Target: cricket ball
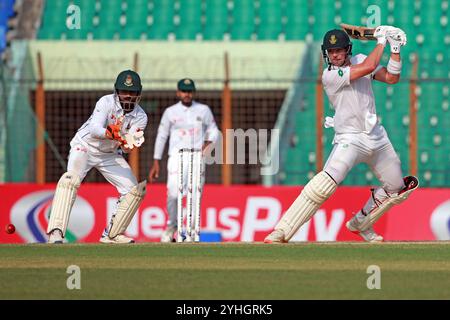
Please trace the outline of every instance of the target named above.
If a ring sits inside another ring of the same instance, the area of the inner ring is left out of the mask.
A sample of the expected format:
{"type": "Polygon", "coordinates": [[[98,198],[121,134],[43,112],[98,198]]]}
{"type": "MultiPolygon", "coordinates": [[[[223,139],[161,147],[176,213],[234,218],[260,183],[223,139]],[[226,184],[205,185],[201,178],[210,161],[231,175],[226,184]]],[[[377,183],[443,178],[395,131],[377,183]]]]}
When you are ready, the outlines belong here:
{"type": "Polygon", "coordinates": [[[11,234],[13,234],[15,231],[15,226],[12,224],[8,224],[5,229],[6,233],[11,234]]]}

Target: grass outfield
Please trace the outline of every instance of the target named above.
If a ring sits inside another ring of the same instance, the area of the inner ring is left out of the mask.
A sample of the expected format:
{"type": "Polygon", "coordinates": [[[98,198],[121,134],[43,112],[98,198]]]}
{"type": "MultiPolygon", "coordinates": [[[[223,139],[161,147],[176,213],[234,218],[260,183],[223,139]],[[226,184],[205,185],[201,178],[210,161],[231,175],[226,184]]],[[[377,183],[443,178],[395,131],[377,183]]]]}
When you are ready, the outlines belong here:
{"type": "Polygon", "coordinates": [[[394,243],[379,244],[355,243],[291,243],[284,245],[276,245],[233,243],[203,244],[165,244],[153,243],[116,246],[112,245],[69,244],[63,245],[0,245],[0,299],[234,299],[450,299],[450,242],[410,243],[394,243]],[[65,272],[70,264],[81,267],[81,290],[68,290],[65,283],[70,275],[65,272]],[[369,290],[366,285],[369,275],[366,270],[372,264],[381,268],[381,290],[369,290]]]}

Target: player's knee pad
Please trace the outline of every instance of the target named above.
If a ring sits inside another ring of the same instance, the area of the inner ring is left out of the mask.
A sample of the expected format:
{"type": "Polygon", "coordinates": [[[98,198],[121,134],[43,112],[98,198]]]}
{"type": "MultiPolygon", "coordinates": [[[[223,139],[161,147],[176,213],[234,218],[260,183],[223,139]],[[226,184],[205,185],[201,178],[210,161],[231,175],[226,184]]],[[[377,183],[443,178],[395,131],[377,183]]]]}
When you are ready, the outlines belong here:
{"type": "Polygon", "coordinates": [[[137,185],[127,194],[120,198],[116,211],[111,220],[108,235],[111,239],[120,234],[124,233],[131,221],[133,217],[140,205],[143,200],[146,193],[146,181],[142,181],[137,185]]]}
{"type": "Polygon", "coordinates": [[[404,181],[405,187],[399,192],[395,194],[390,194],[386,192],[380,188],[373,190],[371,197],[363,209],[366,218],[361,224],[360,229],[363,231],[367,229],[371,226],[386,212],[393,206],[399,204],[407,199],[411,193],[419,187],[419,182],[417,178],[413,176],[404,177],[404,181]],[[377,194],[382,191],[384,191],[384,197],[377,194]]]}
{"type": "Polygon", "coordinates": [[[333,194],[337,187],[336,183],[326,172],[322,171],[312,178],[278,223],[275,228],[283,231],[285,236],[284,240],[289,241],[301,226],[308,221],[321,205],[327,199],[333,194]]]}
{"type": "Polygon", "coordinates": [[[52,207],[47,230],[48,235],[55,229],[60,229],[64,236],[66,231],[71,210],[75,201],[76,197],[77,191],[81,183],[79,176],[74,172],[69,171],[63,174],[59,180],[57,186],[54,197],[52,203],[52,207]]]}

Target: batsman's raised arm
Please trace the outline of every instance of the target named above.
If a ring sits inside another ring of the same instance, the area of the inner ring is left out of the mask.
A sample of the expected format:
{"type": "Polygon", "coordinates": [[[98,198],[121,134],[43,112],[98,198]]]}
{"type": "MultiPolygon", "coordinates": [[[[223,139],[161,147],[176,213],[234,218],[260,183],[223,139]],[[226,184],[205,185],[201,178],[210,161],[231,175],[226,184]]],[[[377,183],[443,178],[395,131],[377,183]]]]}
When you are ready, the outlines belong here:
{"type": "Polygon", "coordinates": [[[391,52],[389,61],[387,67],[382,69],[376,73],[374,79],[383,82],[390,84],[396,84],[399,80],[402,67],[402,63],[400,55],[400,51],[402,46],[406,45],[407,39],[405,32],[401,29],[395,28],[395,30],[391,30],[390,34],[387,36],[387,40],[389,43],[391,52]]]}

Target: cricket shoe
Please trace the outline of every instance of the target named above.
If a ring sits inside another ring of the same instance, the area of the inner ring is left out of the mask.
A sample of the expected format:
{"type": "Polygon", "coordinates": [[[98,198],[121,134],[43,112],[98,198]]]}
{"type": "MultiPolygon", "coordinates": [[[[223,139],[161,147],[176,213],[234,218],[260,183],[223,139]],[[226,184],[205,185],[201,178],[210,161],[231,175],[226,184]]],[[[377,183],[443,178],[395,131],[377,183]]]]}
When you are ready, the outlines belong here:
{"type": "Polygon", "coordinates": [[[347,229],[353,233],[360,235],[364,240],[368,242],[375,243],[381,242],[383,241],[383,237],[375,232],[372,226],[365,230],[360,230],[359,226],[362,224],[358,221],[356,214],[352,219],[347,222],[346,225],[347,229]]]}
{"type": "Polygon", "coordinates": [[[264,243],[286,243],[289,242],[285,240],[285,236],[283,231],[281,230],[277,230],[277,229],[273,231],[264,239],[264,243]]]}
{"type": "Polygon", "coordinates": [[[64,238],[60,229],[54,229],[49,235],[48,243],[53,244],[62,244],[64,240],[63,240],[64,238]]]}
{"type": "Polygon", "coordinates": [[[175,226],[169,226],[163,233],[163,234],[161,238],[160,242],[165,243],[175,242],[174,235],[177,229],[175,226]]]}
{"type": "Polygon", "coordinates": [[[122,234],[120,234],[113,238],[111,238],[105,234],[104,233],[100,239],[101,244],[102,243],[109,244],[124,244],[135,243],[135,240],[122,234]]]}

